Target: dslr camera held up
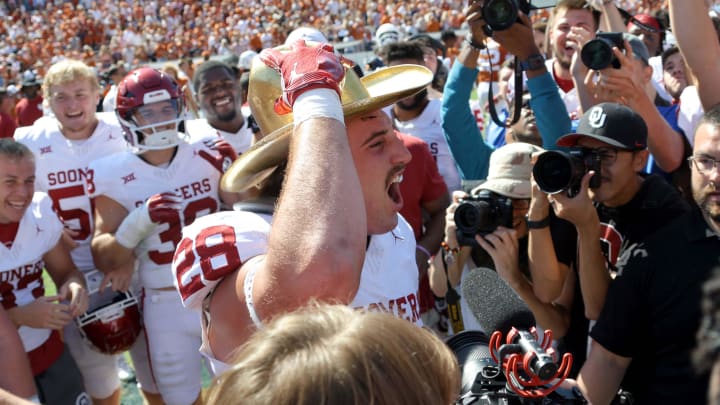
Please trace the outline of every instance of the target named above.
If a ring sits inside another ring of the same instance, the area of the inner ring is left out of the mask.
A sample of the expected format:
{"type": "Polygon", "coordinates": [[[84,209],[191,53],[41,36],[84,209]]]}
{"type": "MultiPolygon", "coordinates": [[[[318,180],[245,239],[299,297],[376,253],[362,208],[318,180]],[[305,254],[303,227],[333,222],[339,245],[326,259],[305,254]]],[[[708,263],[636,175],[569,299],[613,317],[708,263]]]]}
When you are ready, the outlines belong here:
{"type": "Polygon", "coordinates": [[[462,246],[476,246],[475,235],[485,235],[494,232],[498,226],[512,227],[513,212],[512,199],[498,194],[488,190],[481,190],[476,193],[472,194],[467,198],[460,200],[460,205],[455,209],[454,218],[457,229],[457,235],[458,243],[462,246]]]}
{"type": "Polygon", "coordinates": [[[482,10],[483,17],[487,24],[487,34],[490,36],[493,31],[501,31],[510,28],[518,19],[518,12],[521,11],[528,16],[531,10],[537,9],[548,8],[556,6],[558,0],[485,0],[482,10]]]}
{"type": "Polygon", "coordinates": [[[549,194],[555,194],[566,190],[568,197],[573,197],[578,194],[583,176],[591,170],[596,174],[590,179],[589,188],[599,188],[601,180],[600,176],[601,162],[600,156],[594,151],[589,149],[573,149],[568,152],[558,151],[547,151],[540,154],[533,168],[533,176],[540,190],[549,194]]]}
{"type": "Polygon", "coordinates": [[[587,42],[581,49],[581,59],[588,68],[594,70],[601,70],[611,66],[616,69],[620,69],[621,65],[611,48],[616,47],[622,51],[624,48],[623,34],[619,32],[601,32],[596,34],[595,38],[587,42]]]}

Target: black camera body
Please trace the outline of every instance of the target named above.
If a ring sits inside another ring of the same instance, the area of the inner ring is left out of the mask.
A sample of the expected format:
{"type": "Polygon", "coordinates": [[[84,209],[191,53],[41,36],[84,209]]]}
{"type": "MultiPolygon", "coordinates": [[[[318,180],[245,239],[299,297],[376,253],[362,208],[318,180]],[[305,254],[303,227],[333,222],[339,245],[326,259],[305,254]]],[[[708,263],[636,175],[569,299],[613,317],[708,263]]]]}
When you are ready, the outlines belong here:
{"type": "Polygon", "coordinates": [[[623,51],[624,47],[623,34],[619,32],[602,32],[596,34],[596,37],[585,44],[581,50],[581,59],[586,66],[590,69],[597,70],[601,70],[611,66],[616,69],[620,69],[621,65],[611,48],[616,47],[623,51]]]}
{"type": "Polygon", "coordinates": [[[528,16],[531,10],[545,8],[553,7],[557,4],[557,0],[485,0],[483,5],[482,14],[487,26],[490,36],[493,31],[501,31],[510,28],[514,23],[518,21],[518,12],[521,11],[528,16]]]}
{"type": "Polygon", "coordinates": [[[460,205],[455,209],[454,218],[457,229],[457,237],[459,245],[464,246],[477,246],[475,239],[475,235],[486,235],[495,231],[498,226],[504,226],[512,229],[513,212],[512,199],[498,194],[488,190],[480,190],[479,192],[464,199],[460,200],[460,205]]]}
{"type": "Polygon", "coordinates": [[[601,165],[600,156],[592,151],[580,149],[573,149],[567,152],[559,151],[548,151],[541,153],[533,167],[533,176],[540,190],[549,194],[553,194],[565,191],[570,198],[578,194],[581,186],[581,181],[585,174],[592,170],[595,174],[590,181],[589,188],[600,188],[601,179],[600,175],[601,165]]]}

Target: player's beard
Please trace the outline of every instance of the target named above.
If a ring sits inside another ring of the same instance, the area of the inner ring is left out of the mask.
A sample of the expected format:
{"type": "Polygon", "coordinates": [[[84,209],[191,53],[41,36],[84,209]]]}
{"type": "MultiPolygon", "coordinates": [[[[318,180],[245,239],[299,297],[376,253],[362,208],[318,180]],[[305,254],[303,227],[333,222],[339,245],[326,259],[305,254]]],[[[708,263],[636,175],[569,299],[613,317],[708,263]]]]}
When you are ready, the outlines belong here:
{"type": "Polygon", "coordinates": [[[222,122],[230,122],[234,120],[237,116],[237,110],[233,109],[234,110],[229,111],[226,113],[217,115],[217,119],[222,122]]]}
{"type": "Polygon", "coordinates": [[[403,110],[409,111],[414,110],[421,106],[426,101],[428,94],[427,88],[425,88],[415,95],[399,101],[396,104],[397,107],[403,110]]]}
{"type": "Polygon", "coordinates": [[[565,48],[555,47],[553,50],[553,54],[554,58],[563,70],[568,70],[571,68],[572,56],[568,57],[565,54],[565,48]]]}

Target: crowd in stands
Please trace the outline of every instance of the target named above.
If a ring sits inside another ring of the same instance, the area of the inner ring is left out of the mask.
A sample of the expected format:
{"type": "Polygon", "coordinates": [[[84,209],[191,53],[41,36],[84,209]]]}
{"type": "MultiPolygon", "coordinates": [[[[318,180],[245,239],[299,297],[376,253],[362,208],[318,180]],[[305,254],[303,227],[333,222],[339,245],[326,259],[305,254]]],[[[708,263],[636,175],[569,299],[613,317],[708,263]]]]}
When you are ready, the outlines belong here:
{"type": "MultiPolygon", "coordinates": [[[[300,26],[310,26],[321,30],[331,42],[362,40],[370,47],[375,31],[381,24],[392,23],[408,35],[459,29],[464,21],[462,10],[464,0],[414,0],[409,2],[352,0],[280,1],[230,0],[197,2],[188,0],[162,1],[80,1],[24,0],[3,2],[0,6],[0,86],[20,85],[23,71],[31,70],[43,77],[47,67],[63,57],[81,60],[102,72],[118,61],[131,67],[150,62],[172,61],[187,57],[197,58],[230,53],[237,55],[248,49],[256,51],[284,43],[287,33],[300,26]]],[[[622,0],[619,5],[632,13],[665,10],[664,1],[644,0],[640,1],[622,0]]]]}

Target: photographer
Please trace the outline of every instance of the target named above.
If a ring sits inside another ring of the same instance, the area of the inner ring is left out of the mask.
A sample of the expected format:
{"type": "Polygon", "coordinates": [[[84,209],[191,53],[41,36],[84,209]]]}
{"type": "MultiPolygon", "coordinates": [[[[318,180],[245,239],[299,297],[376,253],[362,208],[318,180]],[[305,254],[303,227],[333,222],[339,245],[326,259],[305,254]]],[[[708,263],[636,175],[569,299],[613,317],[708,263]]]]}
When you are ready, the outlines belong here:
{"type": "MultiPolygon", "coordinates": [[[[448,284],[456,288],[466,274],[465,269],[480,267],[493,268],[523,299],[534,314],[538,324],[547,329],[554,329],[561,320],[557,318],[559,314],[551,305],[540,302],[534,295],[532,287],[528,279],[528,226],[526,218],[531,192],[530,178],[532,167],[532,155],[543,150],[539,147],[524,143],[511,143],[495,150],[490,159],[490,170],[487,180],[468,194],[458,191],[453,196],[455,201],[447,210],[446,218],[445,255],[436,255],[430,270],[432,288],[436,295],[445,296],[448,284]],[[456,210],[460,212],[460,223],[456,223],[456,210]],[[472,224],[472,218],[480,218],[476,223],[472,224]],[[461,215],[464,209],[467,215],[461,215]],[[447,273],[448,281],[444,278],[447,273]]],[[[483,330],[468,307],[465,298],[461,297],[462,318],[465,330],[483,330]]],[[[556,256],[564,263],[571,262],[574,251],[564,248],[572,244],[570,240],[565,243],[557,243],[556,256]]],[[[566,221],[551,220],[553,232],[559,238],[568,233],[566,221]]]]}
{"type": "MultiPolygon", "coordinates": [[[[566,236],[566,240],[577,240],[577,250],[574,246],[568,247],[578,254],[571,267],[556,262],[549,254],[558,243],[546,228],[531,229],[529,240],[529,253],[534,291],[543,302],[552,302],[570,312],[570,321],[565,330],[554,330],[556,338],[565,336],[566,349],[574,355],[574,375],[585,358],[589,320],[596,320],[603,307],[611,277],[626,250],[643,241],[670,221],[688,210],[688,205],[673,188],[656,175],[645,176],[641,173],[647,161],[647,128],[642,118],[628,107],[612,103],[603,103],[593,107],[582,116],[576,132],[558,139],[558,146],[579,147],[585,161],[599,165],[599,170],[585,170],[580,174],[578,194],[571,198],[564,191],[549,195],[535,187],[528,215],[529,220],[541,221],[550,214],[550,206],[558,217],[568,220],[574,225],[577,236],[566,236]],[[557,300],[562,294],[572,300],[557,300]],[[592,177],[597,186],[590,187],[592,177]]],[[[540,156],[533,171],[536,184],[548,183],[546,178],[554,174],[552,168],[543,169],[540,156]]]]}
{"type": "Polygon", "coordinates": [[[594,40],[585,43],[581,52],[576,53],[573,59],[573,78],[579,93],[583,112],[599,102],[612,102],[626,105],[638,113],[644,120],[648,128],[648,148],[657,167],[652,172],[662,174],[689,198],[689,169],[683,162],[690,154],[690,146],[677,125],[677,105],[673,106],[658,97],[652,82],[652,69],[648,63],[649,53],[643,42],[636,36],[625,33],[602,33],[594,40]],[[584,76],[577,65],[593,65],[584,76]]]}
{"type": "MultiPolygon", "coordinates": [[[[464,10],[469,29],[463,48],[451,69],[443,96],[441,116],[444,134],[463,179],[484,179],[488,173],[489,158],[493,149],[485,143],[478,129],[475,117],[471,111],[468,101],[478,74],[477,61],[481,53],[485,53],[485,35],[483,28],[486,24],[482,15],[484,1],[475,1],[464,10]]],[[[517,56],[528,78],[527,85],[531,95],[529,104],[535,114],[537,127],[543,140],[543,147],[553,149],[557,138],[570,131],[570,121],[556,84],[546,68],[539,50],[533,39],[533,33],[528,16],[521,15],[521,23],[516,23],[506,30],[494,32],[493,38],[509,52],[517,56]]]]}
{"type": "Polygon", "coordinates": [[[701,324],[702,312],[701,300],[702,286],[720,261],[720,201],[718,197],[720,184],[720,110],[717,106],[705,113],[696,131],[693,155],[688,162],[692,171],[692,189],[695,202],[691,210],[683,215],[667,215],[669,224],[629,252],[618,276],[611,284],[606,303],[591,333],[593,348],[579,375],[577,382],[585,397],[594,404],[609,402],[621,381],[623,388],[632,391],[636,404],[707,404],[708,370],[694,370],[691,360],[691,353],[696,344],[696,334],[701,324]]]}

